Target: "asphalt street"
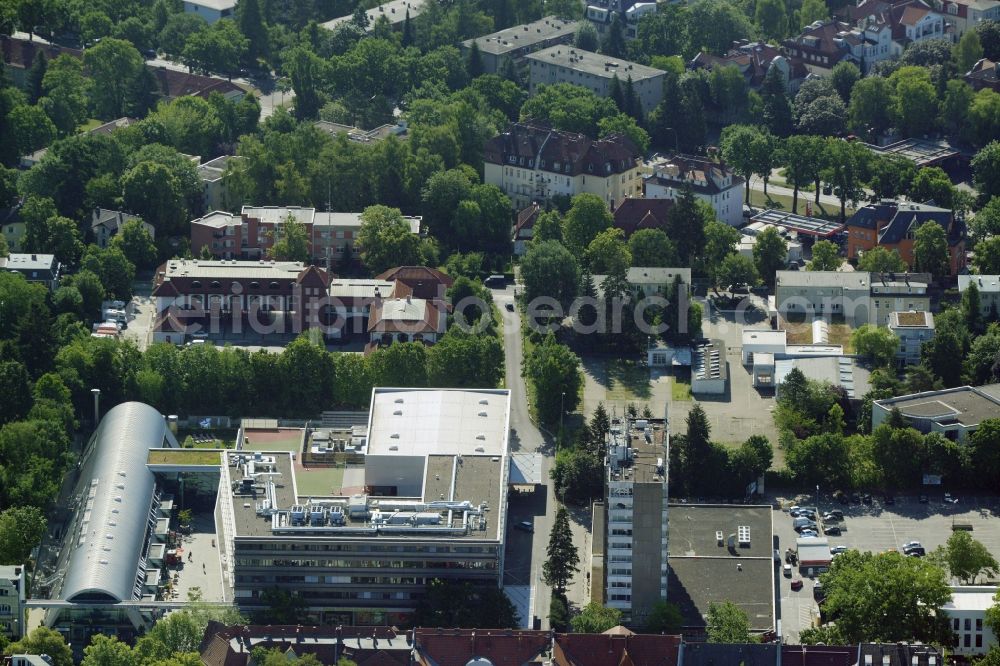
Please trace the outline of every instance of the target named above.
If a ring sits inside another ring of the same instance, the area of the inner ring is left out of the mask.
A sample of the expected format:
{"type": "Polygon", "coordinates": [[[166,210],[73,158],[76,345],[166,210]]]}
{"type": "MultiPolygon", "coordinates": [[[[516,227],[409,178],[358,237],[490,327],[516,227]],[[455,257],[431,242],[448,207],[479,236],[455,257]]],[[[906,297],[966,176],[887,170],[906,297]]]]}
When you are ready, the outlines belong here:
{"type": "Polygon", "coordinates": [[[543,454],[541,474],[546,483],[532,494],[512,497],[508,512],[508,539],[505,568],[505,584],[532,586],[531,600],[533,617],[540,618],[542,628],[548,628],[548,615],[551,590],[542,580],[542,568],[548,539],[554,517],[556,501],[552,486],[548,481],[554,453],[554,442],[531,421],[524,378],[521,373],[522,359],[521,317],[515,306],[514,312],[506,310],[505,305],[514,302],[513,286],[504,290],[493,290],[493,296],[502,317],[506,375],[506,385],[511,393],[510,442],[511,452],[537,452],[543,454]],[[530,521],[535,529],[531,535],[510,527],[522,521],[530,521]]]}

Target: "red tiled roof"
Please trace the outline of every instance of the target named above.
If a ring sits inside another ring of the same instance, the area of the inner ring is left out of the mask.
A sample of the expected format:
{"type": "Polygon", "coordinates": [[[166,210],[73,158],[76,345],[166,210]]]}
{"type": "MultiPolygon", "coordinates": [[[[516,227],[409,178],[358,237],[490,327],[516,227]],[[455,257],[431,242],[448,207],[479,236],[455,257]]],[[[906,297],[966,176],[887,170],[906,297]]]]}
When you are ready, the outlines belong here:
{"type": "Polygon", "coordinates": [[[640,229],[654,228],[666,231],[667,215],[673,205],[673,201],[669,199],[625,198],[613,212],[614,227],[622,229],[627,238],[640,229]]]}
{"type": "Polygon", "coordinates": [[[635,666],[676,666],[681,637],[649,634],[621,635],[599,634],[556,634],[553,653],[553,663],[559,666],[607,666],[611,664],[631,664],[635,666]]]}
{"type": "Polygon", "coordinates": [[[44,52],[47,58],[51,60],[63,54],[70,55],[77,58],[82,58],[82,51],[54,45],[5,36],[0,36],[0,51],[2,51],[3,62],[12,68],[25,69],[31,67],[38,52],[44,52]]]}
{"type": "Polygon", "coordinates": [[[439,270],[433,268],[420,266],[404,266],[390,269],[375,277],[377,280],[402,282],[411,288],[413,297],[427,299],[444,299],[446,290],[454,284],[454,278],[439,270]]]}
{"type": "Polygon", "coordinates": [[[521,666],[532,661],[550,647],[550,632],[477,629],[416,629],[414,640],[417,664],[441,666],[464,666],[477,657],[488,659],[494,666],[521,666]]]}
{"type": "Polygon", "coordinates": [[[518,214],[515,226],[514,237],[516,239],[520,238],[522,232],[532,229],[542,209],[538,203],[533,203],[521,210],[518,214]]]}
{"type": "Polygon", "coordinates": [[[928,8],[910,5],[906,7],[899,19],[899,22],[904,25],[914,26],[930,12],[928,8]]]}
{"type": "Polygon", "coordinates": [[[160,68],[149,68],[156,80],[161,94],[166,97],[173,98],[191,95],[207,97],[213,92],[218,92],[225,95],[235,92],[242,94],[245,92],[242,88],[224,79],[160,68]]]}

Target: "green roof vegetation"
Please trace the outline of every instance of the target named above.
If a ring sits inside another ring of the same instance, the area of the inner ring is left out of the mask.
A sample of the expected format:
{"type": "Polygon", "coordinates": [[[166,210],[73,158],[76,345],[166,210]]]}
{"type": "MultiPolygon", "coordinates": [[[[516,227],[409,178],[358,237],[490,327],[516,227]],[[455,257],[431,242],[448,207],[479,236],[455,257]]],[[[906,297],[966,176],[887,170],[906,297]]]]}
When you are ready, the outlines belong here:
{"type": "Polygon", "coordinates": [[[159,449],[150,451],[147,460],[147,464],[158,465],[221,465],[220,450],[186,449],[159,449]]]}

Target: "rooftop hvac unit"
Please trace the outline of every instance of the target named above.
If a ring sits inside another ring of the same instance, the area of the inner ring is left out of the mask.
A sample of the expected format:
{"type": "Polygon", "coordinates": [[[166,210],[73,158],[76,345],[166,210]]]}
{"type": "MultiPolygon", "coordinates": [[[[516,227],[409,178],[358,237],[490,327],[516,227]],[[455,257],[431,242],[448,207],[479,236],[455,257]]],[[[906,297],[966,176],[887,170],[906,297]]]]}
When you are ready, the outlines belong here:
{"type": "Polygon", "coordinates": [[[331,507],[328,515],[330,524],[340,526],[346,523],[343,507],[338,506],[331,507]]]}

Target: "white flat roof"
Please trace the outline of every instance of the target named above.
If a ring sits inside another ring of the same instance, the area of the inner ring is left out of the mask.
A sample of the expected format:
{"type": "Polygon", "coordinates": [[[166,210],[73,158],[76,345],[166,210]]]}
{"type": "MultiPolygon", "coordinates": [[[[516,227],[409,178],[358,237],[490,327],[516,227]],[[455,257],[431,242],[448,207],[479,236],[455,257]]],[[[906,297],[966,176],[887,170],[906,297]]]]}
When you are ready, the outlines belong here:
{"type": "Polygon", "coordinates": [[[786,330],[755,329],[745,329],[742,333],[742,343],[744,346],[750,344],[781,345],[786,344],[786,330]]]}
{"type": "Polygon", "coordinates": [[[975,611],[984,611],[994,605],[994,596],[999,588],[992,586],[969,586],[967,587],[952,587],[952,599],[943,605],[942,610],[975,611]]]}
{"type": "Polygon", "coordinates": [[[499,456],[507,453],[510,400],[509,391],[504,389],[465,390],[461,389],[429,389],[375,388],[373,392],[369,421],[367,455],[390,455],[413,456],[438,455],[482,455],[499,456]]]}

